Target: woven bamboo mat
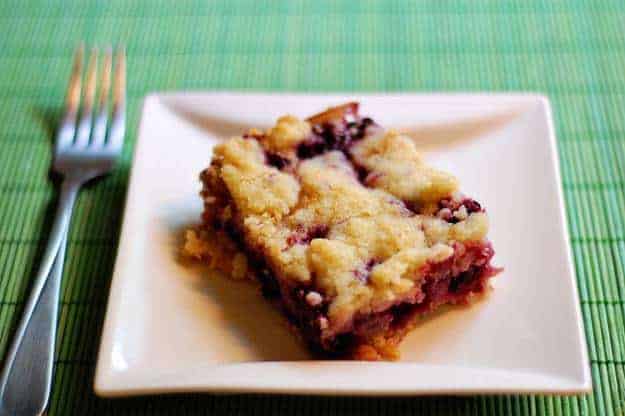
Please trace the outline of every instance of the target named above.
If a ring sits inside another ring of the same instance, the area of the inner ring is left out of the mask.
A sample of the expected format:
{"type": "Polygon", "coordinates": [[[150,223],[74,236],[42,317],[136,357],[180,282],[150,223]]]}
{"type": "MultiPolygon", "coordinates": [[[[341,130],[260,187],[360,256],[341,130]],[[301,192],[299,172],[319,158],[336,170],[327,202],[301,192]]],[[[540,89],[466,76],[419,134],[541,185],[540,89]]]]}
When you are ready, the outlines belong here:
{"type": "Polygon", "coordinates": [[[51,415],[113,414],[118,415],[264,414],[314,415],[325,414],[540,415],[625,415],[625,35],[625,3],[619,0],[547,0],[309,1],[78,1],[3,1],[0,12],[0,353],[5,351],[51,225],[55,188],[46,178],[51,156],[50,137],[62,103],[73,50],[80,39],[88,43],[125,42],[129,57],[129,127],[122,165],[113,175],[81,192],[72,226],[63,289],[51,415]],[[153,90],[217,89],[290,91],[538,91],[550,96],[554,108],[569,223],[592,367],[594,391],[591,395],[572,397],[510,396],[496,397],[371,399],[270,396],[183,396],[109,400],[97,399],[92,392],[94,364],[115,251],[142,96],[153,90]]]}

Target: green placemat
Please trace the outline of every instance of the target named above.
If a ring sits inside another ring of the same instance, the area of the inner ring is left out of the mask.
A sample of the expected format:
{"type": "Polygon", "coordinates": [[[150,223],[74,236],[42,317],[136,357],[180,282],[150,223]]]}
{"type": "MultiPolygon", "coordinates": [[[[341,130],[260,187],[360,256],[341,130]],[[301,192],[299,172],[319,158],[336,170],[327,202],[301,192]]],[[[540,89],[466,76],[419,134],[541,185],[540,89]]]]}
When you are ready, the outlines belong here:
{"type": "Polygon", "coordinates": [[[63,290],[51,415],[113,414],[117,415],[256,414],[412,414],[625,415],[625,117],[625,36],[625,4],[620,0],[538,0],[320,1],[277,1],[235,0],[219,2],[161,1],[4,1],[0,10],[0,353],[5,351],[45,243],[56,192],[46,177],[51,154],[49,137],[59,114],[75,45],[82,39],[88,43],[125,42],[129,57],[129,128],[122,166],[112,176],[81,192],[71,232],[63,290]],[[498,397],[374,399],[267,396],[182,396],[113,400],[98,399],[91,393],[94,365],[115,252],[141,100],[148,91],[175,89],[414,91],[539,91],[551,97],[555,114],[568,215],[592,367],[594,391],[591,395],[572,397],[510,396],[498,397]]]}

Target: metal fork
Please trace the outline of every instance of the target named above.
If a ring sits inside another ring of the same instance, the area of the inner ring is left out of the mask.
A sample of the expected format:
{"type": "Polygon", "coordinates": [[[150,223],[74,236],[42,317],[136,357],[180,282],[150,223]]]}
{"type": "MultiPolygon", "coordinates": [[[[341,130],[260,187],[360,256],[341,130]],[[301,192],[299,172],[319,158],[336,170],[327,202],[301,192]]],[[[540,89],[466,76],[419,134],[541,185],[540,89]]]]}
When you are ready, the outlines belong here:
{"type": "Polygon", "coordinates": [[[69,224],[78,191],[84,183],[111,171],[122,150],[125,130],[126,59],[124,50],[117,51],[114,66],[112,48],[106,49],[101,67],[99,87],[96,95],[98,71],[98,52],[95,48],[91,51],[85,77],[85,88],[81,98],[84,49],[82,45],[76,51],[67,94],[65,114],[57,132],[52,170],[63,177],[56,215],[41,265],[32,287],[32,291],[24,309],[23,315],[4,363],[0,378],[0,416],[40,415],[47,405],[52,377],[57,313],[60,294],[60,284],[69,224]],[[108,103],[112,94],[112,106],[108,103]]]}

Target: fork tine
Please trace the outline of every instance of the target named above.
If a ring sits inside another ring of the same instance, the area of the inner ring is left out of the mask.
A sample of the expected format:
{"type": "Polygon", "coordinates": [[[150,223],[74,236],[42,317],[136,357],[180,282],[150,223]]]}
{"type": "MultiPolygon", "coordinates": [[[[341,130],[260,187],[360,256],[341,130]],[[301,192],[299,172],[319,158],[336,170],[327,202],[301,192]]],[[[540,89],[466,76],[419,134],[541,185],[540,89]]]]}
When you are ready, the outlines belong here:
{"type": "Polygon", "coordinates": [[[125,111],[126,89],[126,55],[123,47],[118,50],[115,65],[115,77],[113,92],[113,111],[112,120],[109,132],[108,143],[110,150],[117,152],[121,151],[123,145],[125,130],[125,111]]]}
{"type": "Polygon", "coordinates": [[[78,147],[85,147],[88,145],[90,136],[93,113],[93,106],[96,88],[97,62],[97,49],[93,48],[90,55],[86,78],[86,84],[83,99],[83,104],[81,110],[81,115],[76,135],[75,144],[78,147]]]}
{"type": "Polygon", "coordinates": [[[97,111],[97,115],[92,133],[91,146],[95,148],[103,146],[105,141],[106,128],[109,111],[108,104],[108,99],[110,91],[112,58],[112,51],[110,46],[106,48],[100,81],[98,103],[96,111],[97,111]]]}
{"type": "Polygon", "coordinates": [[[66,99],[66,107],[65,114],[58,130],[56,140],[56,149],[64,148],[72,143],[76,127],[77,110],[80,103],[81,85],[82,69],[84,57],[84,45],[81,43],[75,52],[73,65],[68,87],[66,99]]]}

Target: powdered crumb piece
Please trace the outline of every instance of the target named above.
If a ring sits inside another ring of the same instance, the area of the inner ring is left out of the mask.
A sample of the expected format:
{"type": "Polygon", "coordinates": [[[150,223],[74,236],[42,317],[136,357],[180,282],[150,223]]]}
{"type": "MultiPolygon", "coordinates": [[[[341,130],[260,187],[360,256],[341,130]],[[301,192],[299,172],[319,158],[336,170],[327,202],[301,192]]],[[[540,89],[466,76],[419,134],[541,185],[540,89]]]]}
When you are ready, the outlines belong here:
{"type": "Polygon", "coordinates": [[[320,305],[323,301],[323,297],[319,293],[314,291],[311,291],[306,294],[305,299],[307,303],[311,306],[316,306],[320,305]]]}
{"type": "Polygon", "coordinates": [[[448,208],[442,208],[436,215],[437,217],[443,220],[448,221],[452,218],[453,215],[451,210],[448,208]]]}
{"type": "Polygon", "coordinates": [[[461,206],[455,211],[454,211],[453,215],[456,219],[461,221],[466,220],[468,216],[468,212],[466,207],[463,205],[461,206]]]}
{"type": "Polygon", "coordinates": [[[193,229],[185,231],[185,241],[183,247],[182,254],[191,257],[205,261],[212,268],[220,271],[235,279],[249,278],[253,276],[247,266],[247,260],[245,254],[240,252],[232,240],[222,232],[217,232],[213,230],[199,229],[193,229]]]}

